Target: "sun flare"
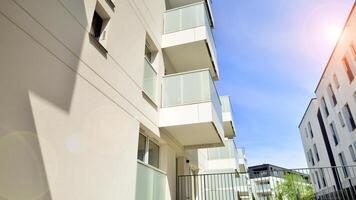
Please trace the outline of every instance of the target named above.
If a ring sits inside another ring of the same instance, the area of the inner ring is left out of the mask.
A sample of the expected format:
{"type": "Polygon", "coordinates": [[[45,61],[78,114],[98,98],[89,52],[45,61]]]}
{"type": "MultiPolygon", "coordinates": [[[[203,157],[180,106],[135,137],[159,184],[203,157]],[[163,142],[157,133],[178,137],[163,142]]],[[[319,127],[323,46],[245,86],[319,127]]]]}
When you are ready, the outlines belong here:
{"type": "Polygon", "coordinates": [[[325,39],[329,41],[329,42],[336,43],[338,40],[341,34],[342,30],[340,27],[334,25],[330,25],[325,28],[325,39]]]}

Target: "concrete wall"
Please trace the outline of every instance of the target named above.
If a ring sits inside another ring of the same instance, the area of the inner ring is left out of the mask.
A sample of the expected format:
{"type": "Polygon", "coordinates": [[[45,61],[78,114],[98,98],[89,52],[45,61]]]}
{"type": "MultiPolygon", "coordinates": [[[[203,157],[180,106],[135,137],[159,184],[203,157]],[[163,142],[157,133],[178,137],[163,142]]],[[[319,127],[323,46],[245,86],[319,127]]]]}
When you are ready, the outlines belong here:
{"type": "MultiPolygon", "coordinates": [[[[98,0],[111,16],[106,48],[108,52],[105,56],[89,39],[90,26],[96,3],[95,0],[80,0],[76,1],[56,0],[5,0],[0,2],[0,24],[2,28],[0,52],[0,90],[2,94],[0,100],[0,157],[0,199],[73,199],[77,200],[104,199],[134,199],[136,182],[137,147],[139,127],[143,126],[150,130],[150,134],[161,143],[166,142],[161,138],[158,126],[158,116],[157,107],[148,102],[142,95],[142,87],[145,37],[147,32],[160,50],[163,12],[165,8],[164,1],[128,0],[113,1],[116,6],[113,11],[104,0],[98,0]]],[[[162,167],[167,172],[168,186],[173,193],[167,196],[175,197],[175,152],[170,147],[162,146],[162,167]]],[[[159,51],[154,66],[159,74],[160,80],[164,72],[162,52],[159,51]]]]}
{"type": "MultiPolygon", "coordinates": [[[[321,167],[330,166],[330,162],[326,161],[330,158],[325,152],[325,144],[321,136],[320,128],[317,124],[317,110],[320,106],[321,113],[326,130],[328,139],[330,142],[332,153],[337,166],[342,165],[337,154],[343,152],[345,156],[347,165],[352,165],[356,164],[353,160],[349,148],[351,144],[356,151],[356,145],[352,144],[356,141],[356,129],[350,131],[347,126],[343,126],[341,121],[339,118],[339,113],[342,114],[343,121],[346,121],[342,108],[348,103],[354,119],[356,119],[356,100],[355,96],[356,88],[356,83],[355,79],[350,82],[344,66],[343,60],[346,56],[353,74],[356,76],[356,55],[352,52],[351,44],[356,45],[356,40],[355,36],[356,30],[356,13],[355,8],[353,8],[347,21],[343,32],[332,54],[324,72],[316,89],[316,99],[312,101],[305,114],[300,126],[300,131],[306,155],[308,150],[313,148],[312,145],[316,144],[318,148],[321,160],[320,162],[316,162],[316,167],[321,167]],[[305,128],[308,122],[311,122],[313,129],[315,138],[313,139],[306,137],[305,128]],[[339,144],[335,146],[333,135],[330,127],[330,123],[334,123],[339,140],[339,144]],[[328,90],[329,85],[331,85],[338,103],[334,106],[328,90]],[[324,98],[330,115],[327,115],[322,105],[322,98],[324,98]],[[337,81],[335,81],[335,76],[337,77],[337,81]]],[[[350,177],[356,177],[356,175],[350,169],[351,172],[350,177]]],[[[308,163],[308,167],[313,167],[309,161],[308,163]]],[[[344,181],[343,175],[340,181],[344,181]]],[[[342,174],[341,169],[338,173],[342,174]]]]}
{"type": "MultiPolygon", "coordinates": [[[[321,130],[317,116],[319,105],[318,101],[314,98],[311,102],[299,127],[302,141],[304,149],[307,162],[308,168],[318,168],[327,167],[331,166],[321,130]],[[309,150],[311,149],[315,165],[309,160],[307,155],[309,150]],[[316,153],[314,148],[314,144],[316,145],[320,160],[318,161],[316,157],[316,153]],[[311,136],[308,124],[310,122],[314,137],[311,136]]],[[[332,174],[325,174],[326,181],[328,186],[332,186],[335,182],[332,174]]],[[[318,171],[320,181],[321,181],[320,176],[320,170],[311,170],[312,176],[315,176],[315,171],[318,171]]],[[[316,188],[319,192],[319,188],[316,182],[312,179],[313,184],[315,189],[316,188]]],[[[335,143],[331,137],[330,144],[332,145],[335,143]]],[[[329,170],[325,170],[325,173],[332,172],[329,170]]]]}
{"type": "MultiPolygon", "coordinates": [[[[340,139],[340,144],[333,147],[334,157],[338,158],[337,154],[343,151],[346,155],[347,163],[350,165],[355,164],[352,159],[348,149],[349,145],[356,141],[356,129],[350,132],[346,126],[343,128],[338,117],[338,113],[342,111],[342,107],[347,103],[350,107],[354,119],[356,119],[356,100],[354,97],[354,93],[356,90],[356,82],[355,80],[350,83],[344,68],[342,61],[345,55],[348,59],[354,75],[356,76],[356,61],[351,52],[350,45],[352,43],[356,44],[356,40],[355,36],[356,30],[356,13],[355,11],[350,14],[350,19],[331,58],[326,70],[316,91],[316,95],[320,103],[322,97],[324,97],[330,113],[327,117],[324,111],[322,113],[327,129],[330,140],[331,138],[331,132],[329,126],[331,122],[335,123],[340,139]],[[330,83],[333,88],[337,100],[337,104],[334,108],[331,103],[331,100],[327,93],[327,88],[330,83]],[[337,88],[333,78],[334,73],[337,77],[341,88],[337,88]]],[[[336,159],[339,166],[340,164],[339,159],[336,159]]]]}

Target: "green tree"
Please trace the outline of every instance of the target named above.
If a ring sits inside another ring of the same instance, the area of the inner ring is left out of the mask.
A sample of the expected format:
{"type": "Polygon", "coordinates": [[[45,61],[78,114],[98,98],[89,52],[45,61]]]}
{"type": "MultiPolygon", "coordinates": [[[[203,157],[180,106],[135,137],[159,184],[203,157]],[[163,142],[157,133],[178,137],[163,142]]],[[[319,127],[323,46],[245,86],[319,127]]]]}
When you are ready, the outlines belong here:
{"type": "Polygon", "coordinates": [[[284,180],[275,187],[275,198],[278,200],[312,200],[313,198],[313,191],[312,186],[308,179],[301,175],[296,173],[288,173],[284,175],[284,180]]]}

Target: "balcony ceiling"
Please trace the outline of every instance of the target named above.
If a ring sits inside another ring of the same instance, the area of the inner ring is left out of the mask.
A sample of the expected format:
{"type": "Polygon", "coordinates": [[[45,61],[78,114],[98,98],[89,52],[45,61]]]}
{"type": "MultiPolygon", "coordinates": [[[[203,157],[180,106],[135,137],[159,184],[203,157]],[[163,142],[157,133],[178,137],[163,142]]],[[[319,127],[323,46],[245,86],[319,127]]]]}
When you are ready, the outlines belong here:
{"type": "Polygon", "coordinates": [[[176,72],[183,72],[201,69],[209,68],[213,79],[216,80],[218,75],[217,74],[211,57],[205,40],[198,41],[175,46],[168,47],[164,49],[164,51],[176,72]]]}
{"type": "Polygon", "coordinates": [[[197,146],[203,147],[222,146],[223,144],[218,134],[217,133],[213,123],[200,123],[198,124],[191,124],[176,126],[165,127],[165,128],[179,143],[183,144],[186,148],[197,146]]]}
{"type": "Polygon", "coordinates": [[[170,9],[179,7],[195,3],[203,1],[204,0],[166,0],[167,8],[167,10],[170,9]]]}
{"type": "Polygon", "coordinates": [[[230,112],[224,112],[223,115],[223,121],[224,125],[223,123],[224,128],[225,136],[226,137],[230,139],[234,138],[236,135],[236,131],[234,125],[234,121],[233,123],[232,117],[230,112]]]}

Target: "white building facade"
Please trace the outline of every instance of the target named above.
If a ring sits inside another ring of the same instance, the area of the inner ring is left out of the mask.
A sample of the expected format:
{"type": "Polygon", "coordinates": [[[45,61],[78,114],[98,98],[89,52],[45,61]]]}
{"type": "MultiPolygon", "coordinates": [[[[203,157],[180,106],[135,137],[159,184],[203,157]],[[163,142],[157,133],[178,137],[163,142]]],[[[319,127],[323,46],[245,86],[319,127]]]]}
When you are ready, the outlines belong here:
{"type": "MultiPolygon", "coordinates": [[[[355,79],[356,73],[356,14],[355,4],[348,18],[341,36],[333,51],[321,78],[315,91],[316,98],[312,99],[307,109],[299,126],[301,136],[307,160],[308,167],[313,168],[343,166],[356,164],[356,158],[355,154],[356,150],[356,83],[355,79]]],[[[311,173],[314,187],[317,192],[326,193],[331,190],[338,190],[356,184],[356,174],[351,170],[341,170],[328,174],[319,169],[311,173]]]]}
{"type": "Polygon", "coordinates": [[[0,20],[2,33],[0,39],[0,90],[2,94],[0,100],[0,199],[81,200],[112,200],[116,199],[135,200],[165,200],[176,199],[176,177],[180,174],[194,174],[202,170],[207,159],[198,149],[224,146],[224,137],[233,138],[235,134],[231,107],[226,107],[219,96],[214,83],[220,78],[213,34],[214,23],[211,1],[179,0],[80,0],[73,1],[59,0],[2,0],[0,4],[0,20]]]}

